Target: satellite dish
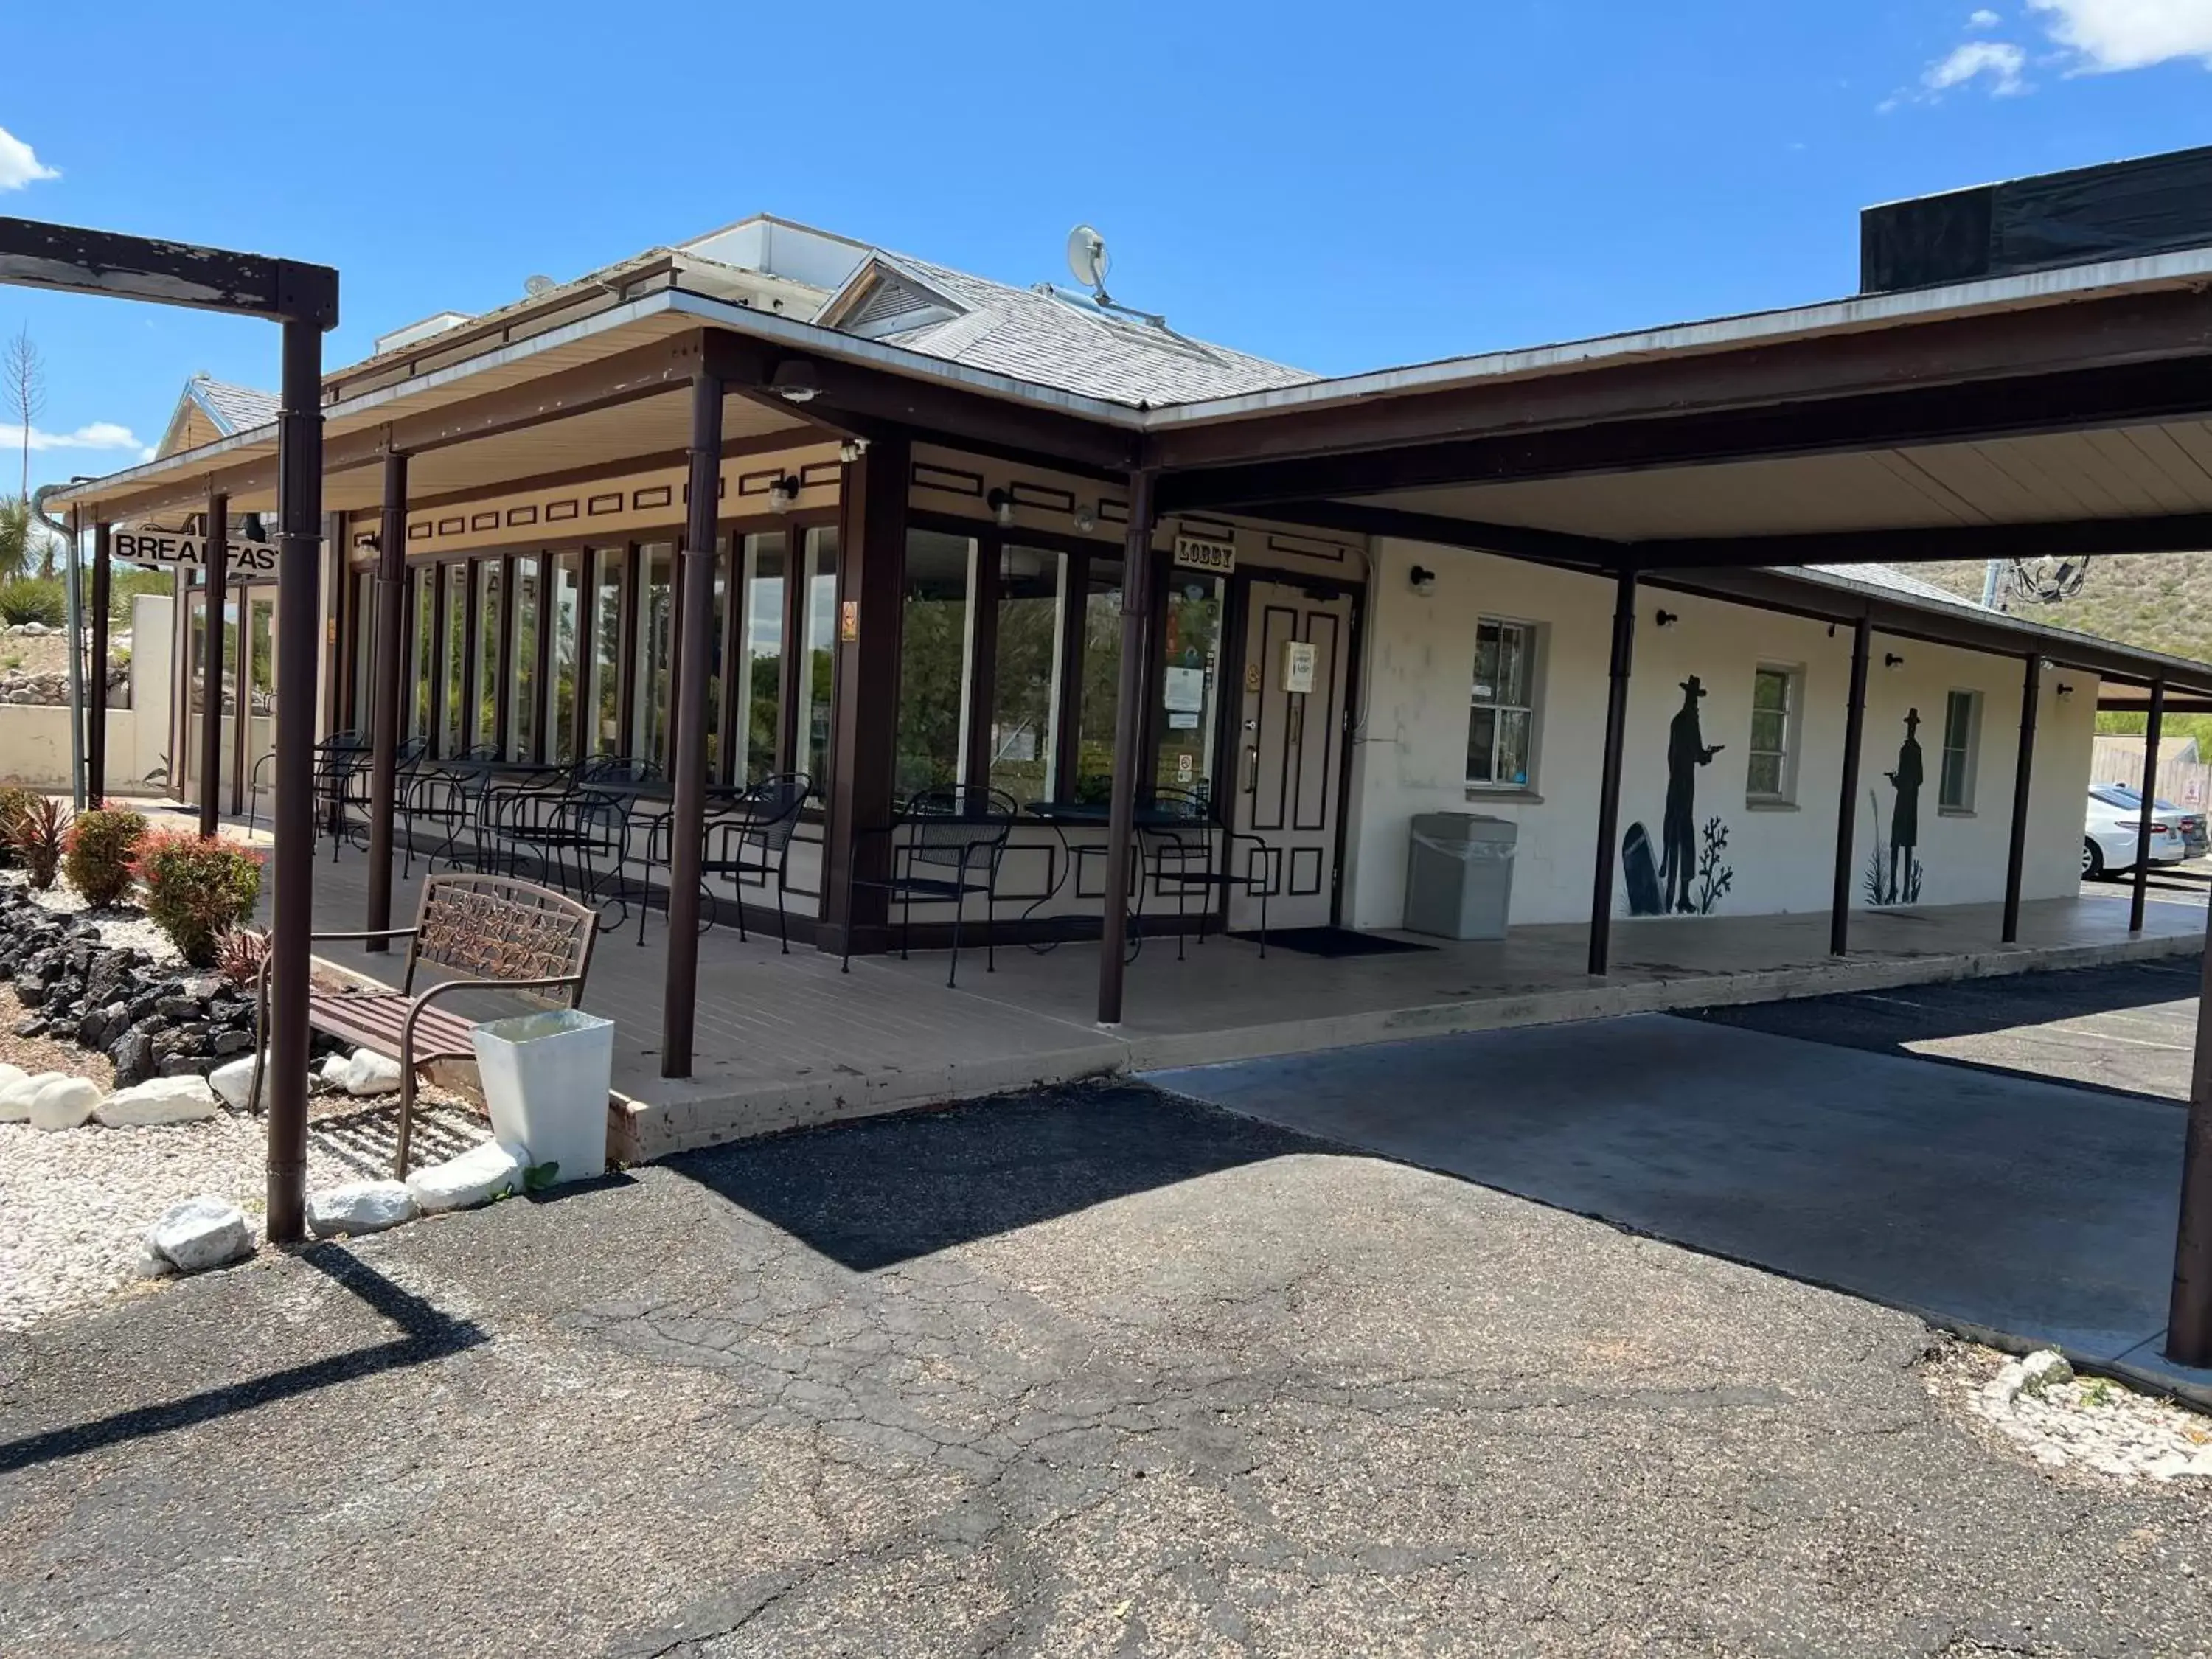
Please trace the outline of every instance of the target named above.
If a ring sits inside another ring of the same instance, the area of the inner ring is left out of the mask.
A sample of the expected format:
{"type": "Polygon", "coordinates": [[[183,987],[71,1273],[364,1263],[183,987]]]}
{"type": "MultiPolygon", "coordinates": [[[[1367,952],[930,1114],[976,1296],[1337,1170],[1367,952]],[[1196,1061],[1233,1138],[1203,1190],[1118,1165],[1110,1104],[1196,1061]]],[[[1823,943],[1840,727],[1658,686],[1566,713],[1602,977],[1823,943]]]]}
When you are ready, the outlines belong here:
{"type": "Polygon", "coordinates": [[[1070,270],[1078,281],[1096,291],[1102,291],[1111,263],[1103,234],[1088,224],[1079,224],[1069,234],[1066,245],[1066,256],[1070,270]]]}
{"type": "Polygon", "coordinates": [[[532,298],[539,297],[551,291],[558,286],[557,283],[549,276],[538,274],[526,277],[524,286],[526,296],[532,298]]]}

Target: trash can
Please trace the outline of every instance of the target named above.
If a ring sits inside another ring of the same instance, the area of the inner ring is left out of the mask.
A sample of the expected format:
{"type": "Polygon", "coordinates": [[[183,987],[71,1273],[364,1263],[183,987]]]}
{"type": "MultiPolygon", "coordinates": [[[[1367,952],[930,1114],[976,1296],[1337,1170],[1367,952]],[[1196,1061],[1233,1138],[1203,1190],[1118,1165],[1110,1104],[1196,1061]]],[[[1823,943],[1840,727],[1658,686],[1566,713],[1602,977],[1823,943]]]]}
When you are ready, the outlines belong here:
{"type": "Polygon", "coordinates": [[[1455,939],[1503,939],[1506,935],[1518,824],[1511,821],[1464,811],[1417,814],[1412,820],[1403,926],[1408,931],[1455,939]]]}
{"type": "Polygon", "coordinates": [[[495,1140],[526,1149],[531,1165],[556,1164],[552,1185],[598,1177],[605,1173],[614,1026],[611,1020],[563,1008],[476,1025],[471,1038],[495,1140]]]}

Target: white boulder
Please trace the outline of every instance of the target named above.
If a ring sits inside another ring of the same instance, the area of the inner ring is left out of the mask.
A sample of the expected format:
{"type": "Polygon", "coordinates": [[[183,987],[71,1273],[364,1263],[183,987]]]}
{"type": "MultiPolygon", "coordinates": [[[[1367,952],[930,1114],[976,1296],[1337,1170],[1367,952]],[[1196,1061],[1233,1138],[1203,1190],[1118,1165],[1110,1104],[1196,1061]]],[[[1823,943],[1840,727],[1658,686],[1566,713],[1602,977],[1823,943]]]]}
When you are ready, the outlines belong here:
{"type": "Polygon", "coordinates": [[[95,1121],[110,1127],[131,1127],[178,1124],[200,1121],[216,1115],[222,1106],[208,1079],[188,1074],[155,1079],[114,1091],[100,1103],[93,1114],[95,1121]]]}
{"type": "Polygon", "coordinates": [[[2049,1388],[2075,1381],[2075,1371],[2066,1358],[2056,1350],[2041,1350],[2028,1356],[2022,1362],[2019,1393],[2039,1396],[2049,1388]]]}
{"type": "Polygon", "coordinates": [[[192,1273],[220,1266],[250,1254],[253,1247],[250,1228],[241,1210],[220,1200],[202,1196],[171,1206],[148,1231],[143,1239],[149,1251],[170,1262],[179,1272],[192,1273]]]}
{"type": "Polygon", "coordinates": [[[345,1184],[311,1194],[307,1200],[306,1220],[317,1237],[374,1233],[414,1219],[418,1212],[415,1197],[407,1184],[394,1180],[374,1180],[345,1184]]]}
{"type": "Polygon", "coordinates": [[[21,1067],[0,1061],[0,1092],[3,1092],[13,1085],[24,1080],[29,1074],[21,1067]]]}
{"type": "Polygon", "coordinates": [[[223,1102],[234,1109],[248,1109],[253,1103],[251,1098],[254,1082],[255,1056],[250,1053],[217,1067],[208,1075],[207,1082],[213,1091],[223,1102]]]}
{"type": "Polygon", "coordinates": [[[343,1070],[336,1080],[350,1096],[368,1097],[398,1092],[402,1077],[398,1061],[368,1048],[359,1048],[348,1059],[343,1070]]]}
{"type": "Polygon", "coordinates": [[[26,1075],[12,1066],[9,1070],[17,1073],[14,1081],[0,1082],[0,1121],[26,1121],[29,1118],[31,1101],[46,1084],[62,1079],[68,1074],[52,1071],[26,1075]]]}
{"type": "Polygon", "coordinates": [[[450,1160],[414,1171],[405,1183],[422,1212],[432,1213],[477,1206],[506,1193],[522,1191],[527,1158],[522,1148],[487,1141],[450,1160]]]}
{"type": "Polygon", "coordinates": [[[343,1054],[332,1054],[325,1058],[319,1073],[321,1079],[334,1085],[342,1086],[343,1079],[350,1064],[351,1056],[343,1054]]]}
{"type": "Polygon", "coordinates": [[[100,1089],[88,1079],[61,1074],[41,1086],[29,1102],[28,1120],[34,1129],[56,1131],[81,1127],[88,1121],[102,1098],[100,1089]]]}

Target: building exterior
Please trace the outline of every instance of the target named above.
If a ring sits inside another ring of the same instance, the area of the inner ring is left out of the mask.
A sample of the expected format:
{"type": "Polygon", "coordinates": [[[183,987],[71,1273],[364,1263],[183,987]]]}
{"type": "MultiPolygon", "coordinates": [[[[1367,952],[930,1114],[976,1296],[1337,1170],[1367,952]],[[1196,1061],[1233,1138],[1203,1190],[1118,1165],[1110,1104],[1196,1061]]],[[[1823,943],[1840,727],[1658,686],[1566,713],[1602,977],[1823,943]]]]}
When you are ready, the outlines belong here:
{"type": "MultiPolygon", "coordinates": [[[[440,313],[325,380],[325,673],[307,689],[265,681],[271,578],[249,573],[228,599],[250,690],[217,784],[236,810],[285,700],[311,696],[321,732],[375,728],[380,615],[394,616],[404,767],[576,766],[612,755],[675,779],[681,843],[685,720],[699,721],[707,788],[803,774],[809,798],[785,896],[799,933],[830,951],[944,941],[957,908],[946,899],[891,906],[880,889],[903,800],[952,787],[999,791],[1018,814],[994,895],[960,907],[1009,940],[1194,928],[1397,927],[1414,816],[1471,811],[1516,824],[1512,922],[1592,921],[1594,971],[1616,917],[1834,911],[1840,950],[1851,910],[2005,902],[2072,892],[2100,703],[2212,698],[2212,670],[1996,614],[1914,579],[1891,561],[1954,556],[1962,535],[2074,536],[2052,503],[2094,497],[2097,521],[2163,546],[2212,506],[2212,428],[2155,398],[2023,422],[1993,392],[1966,416],[1869,425],[1875,395],[1960,392],[2035,368],[2090,374],[2118,313],[2178,359],[2196,349],[2212,246],[1333,381],[1199,341],[1084,292],[1006,285],[764,216],[531,295],[485,317],[440,313]],[[684,662],[686,556],[714,488],[702,674],[684,662]],[[1211,884],[1167,878],[1176,820],[1203,825],[1211,884]],[[1909,336],[1925,387],[1881,356],[1909,336]],[[2100,420],[2136,435],[2124,454],[2095,436],[2100,420]]],[[[190,389],[160,458],[62,498],[107,525],[182,524],[218,489],[233,514],[273,507],[275,439],[249,392],[190,389]]],[[[176,753],[195,754],[205,592],[185,571],[178,613],[176,753]]],[[[680,894],[686,872],[663,847],[659,879],[680,894]]]]}

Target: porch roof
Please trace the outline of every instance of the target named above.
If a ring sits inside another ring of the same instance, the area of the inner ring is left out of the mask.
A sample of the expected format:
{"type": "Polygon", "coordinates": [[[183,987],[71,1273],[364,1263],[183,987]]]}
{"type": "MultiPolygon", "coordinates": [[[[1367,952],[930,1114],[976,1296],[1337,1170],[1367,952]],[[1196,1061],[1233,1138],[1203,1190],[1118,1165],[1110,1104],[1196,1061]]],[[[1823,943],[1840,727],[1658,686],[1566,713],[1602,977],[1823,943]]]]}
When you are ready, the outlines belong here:
{"type": "MultiPolygon", "coordinates": [[[[674,455],[686,441],[686,382],[709,351],[726,374],[725,441],[750,445],[901,427],[969,447],[1102,477],[1154,468],[1162,513],[1246,514],[1342,532],[1393,535],[1603,571],[1631,565],[1685,586],[1832,617],[1863,606],[1881,626],[2019,653],[2036,650],[2109,677],[2169,682],[2212,697],[2212,668],[2051,629],[1867,575],[1867,568],[1923,560],[2212,547],[2212,248],[2062,268],[1145,408],[754,307],[730,265],[664,250],[330,377],[325,393],[326,502],[332,510],[374,506],[384,454],[406,452],[418,495],[453,495],[551,473],[674,455]],[[773,383],[796,367],[811,398],[786,402],[773,383]]],[[[241,511],[274,505],[276,433],[267,425],[58,493],[53,500],[115,520],[189,508],[220,483],[241,511]]]]}

